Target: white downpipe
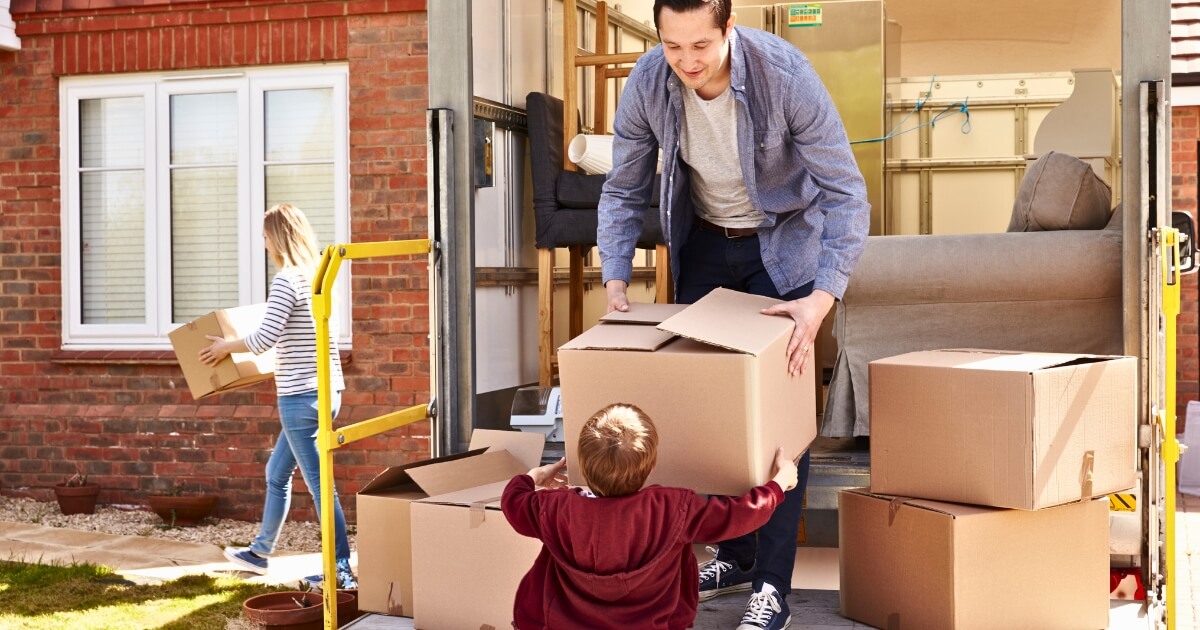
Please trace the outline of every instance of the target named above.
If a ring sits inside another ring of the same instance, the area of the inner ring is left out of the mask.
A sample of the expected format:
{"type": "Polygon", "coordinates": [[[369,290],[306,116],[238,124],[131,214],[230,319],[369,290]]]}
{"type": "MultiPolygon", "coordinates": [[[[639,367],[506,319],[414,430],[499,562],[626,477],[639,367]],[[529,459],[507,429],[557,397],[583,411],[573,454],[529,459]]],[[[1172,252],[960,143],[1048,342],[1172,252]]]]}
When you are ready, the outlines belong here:
{"type": "Polygon", "coordinates": [[[10,10],[11,0],[0,0],[0,50],[8,50],[13,51],[21,49],[21,43],[15,32],[15,23],[12,18],[10,10]]]}

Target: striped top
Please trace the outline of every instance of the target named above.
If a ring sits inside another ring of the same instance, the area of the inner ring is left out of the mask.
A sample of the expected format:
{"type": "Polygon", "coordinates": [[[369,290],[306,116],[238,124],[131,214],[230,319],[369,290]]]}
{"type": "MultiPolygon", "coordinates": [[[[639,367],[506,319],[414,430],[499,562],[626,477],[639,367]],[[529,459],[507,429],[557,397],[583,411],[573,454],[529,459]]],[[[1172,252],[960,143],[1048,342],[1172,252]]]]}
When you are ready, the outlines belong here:
{"type": "MultiPolygon", "coordinates": [[[[293,395],[314,391],[318,388],[315,322],[312,312],[312,291],[310,279],[301,268],[291,267],[278,271],[271,284],[265,317],[259,328],[244,339],[248,348],[256,354],[262,354],[272,347],[276,348],[275,382],[278,396],[293,395]]],[[[336,338],[330,335],[331,381],[334,392],[345,389],[336,338]]]]}

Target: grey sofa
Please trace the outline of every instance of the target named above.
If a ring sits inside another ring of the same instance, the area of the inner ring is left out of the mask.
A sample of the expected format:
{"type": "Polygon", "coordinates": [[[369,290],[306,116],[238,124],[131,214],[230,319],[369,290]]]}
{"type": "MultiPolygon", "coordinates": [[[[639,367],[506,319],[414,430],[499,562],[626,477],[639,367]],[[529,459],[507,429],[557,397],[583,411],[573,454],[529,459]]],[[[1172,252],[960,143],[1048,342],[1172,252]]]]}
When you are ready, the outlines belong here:
{"type": "Polygon", "coordinates": [[[1037,160],[1029,169],[1019,191],[1008,233],[870,237],[835,316],[834,329],[838,349],[821,431],[827,437],[865,436],[870,434],[868,363],[876,359],[921,350],[966,347],[1021,351],[1122,354],[1121,213],[1111,211],[1109,189],[1083,161],[1051,151],[1037,160]]]}

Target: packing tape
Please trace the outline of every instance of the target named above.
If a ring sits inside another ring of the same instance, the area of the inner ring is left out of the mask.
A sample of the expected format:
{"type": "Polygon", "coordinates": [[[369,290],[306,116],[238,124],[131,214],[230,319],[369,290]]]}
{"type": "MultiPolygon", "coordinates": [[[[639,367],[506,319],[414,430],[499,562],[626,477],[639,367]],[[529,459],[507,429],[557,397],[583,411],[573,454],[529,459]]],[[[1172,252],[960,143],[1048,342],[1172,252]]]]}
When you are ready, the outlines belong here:
{"type": "Polygon", "coordinates": [[[889,502],[888,525],[891,526],[895,520],[898,510],[910,499],[906,497],[896,497],[889,502]]]}
{"type": "Polygon", "coordinates": [[[487,505],[501,500],[502,496],[497,496],[478,501],[468,504],[470,516],[469,527],[472,529],[479,527],[484,522],[487,505]]]}
{"type": "Polygon", "coordinates": [[[399,598],[400,594],[398,591],[396,582],[391,581],[388,588],[387,607],[390,615],[399,616],[404,616],[403,602],[399,598]]]}
{"type": "Polygon", "coordinates": [[[889,613],[887,617],[887,621],[886,630],[900,630],[901,627],[900,622],[900,613],[889,613]]]}
{"type": "Polygon", "coordinates": [[[1090,450],[1084,453],[1081,475],[1081,501],[1086,501],[1090,499],[1093,493],[1094,465],[1095,455],[1094,451],[1090,450]]]}

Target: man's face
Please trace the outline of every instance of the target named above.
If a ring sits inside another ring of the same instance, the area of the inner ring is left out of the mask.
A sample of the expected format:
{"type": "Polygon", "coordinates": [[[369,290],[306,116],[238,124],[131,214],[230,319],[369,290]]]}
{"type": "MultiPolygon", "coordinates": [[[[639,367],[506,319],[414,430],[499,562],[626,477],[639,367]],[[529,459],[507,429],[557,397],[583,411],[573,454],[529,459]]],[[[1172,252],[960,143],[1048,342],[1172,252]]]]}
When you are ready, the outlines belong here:
{"type": "Polygon", "coordinates": [[[710,12],[704,8],[680,13],[663,6],[659,16],[659,34],[667,61],[686,87],[700,91],[712,82],[711,88],[719,88],[712,94],[701,94],[707,98],[714,97],[726,88],[728,77],[728,69],[725,64],[728,53],[728,39],[725,35],[730,32],[734,20],[731,16],[725,32],[715,26],[710,12]]]}

